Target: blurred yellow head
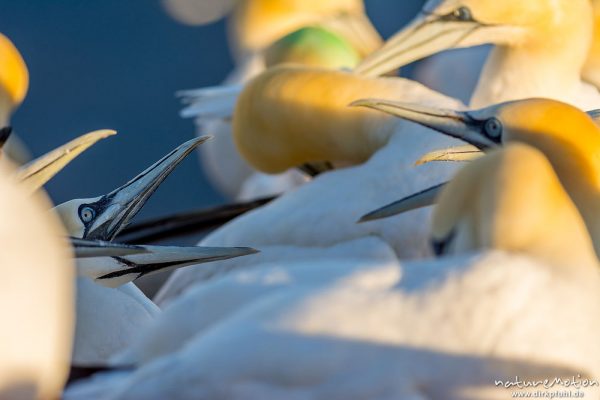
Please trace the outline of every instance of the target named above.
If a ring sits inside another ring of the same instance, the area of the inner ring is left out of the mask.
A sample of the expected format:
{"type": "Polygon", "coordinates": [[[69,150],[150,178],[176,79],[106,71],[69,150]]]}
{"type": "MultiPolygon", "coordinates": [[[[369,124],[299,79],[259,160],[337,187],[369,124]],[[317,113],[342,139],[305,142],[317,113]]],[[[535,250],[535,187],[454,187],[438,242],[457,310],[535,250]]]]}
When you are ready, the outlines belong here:
{"type": "Polygon", "coordinates": [[[15,108],[21,104],[25,97],[28,89],[29,81],[29,76],[27,67],[20,53],[10,40],[0,33],[0,126],[7,125],[10,117],[15,108]]]}
{"type": "Polygon", "coordinates": [[[386,115],[369,110],[347,107],[351,102],[366,94],[382,98],[395,98],[406,89],[404,81],[390,78],[369,79],[342,71],[286,65],[271,68],[258,76],[246,85],[238,100],[233,120],[233,133],[236,146],[243,157],[255,168],[266,173],[279,173],[307,163],[328,161],[338,164],[350,165],[359,164],[367,160],[379,149],[386,144],[394,129],[394,120],[386,115]]]}

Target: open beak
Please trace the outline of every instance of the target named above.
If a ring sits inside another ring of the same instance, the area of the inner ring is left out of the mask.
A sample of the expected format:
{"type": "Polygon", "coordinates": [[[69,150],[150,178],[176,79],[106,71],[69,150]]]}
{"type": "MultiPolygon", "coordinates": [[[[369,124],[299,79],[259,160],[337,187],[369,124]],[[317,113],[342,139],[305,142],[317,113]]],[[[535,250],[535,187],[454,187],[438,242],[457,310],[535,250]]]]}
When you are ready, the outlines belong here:
{"type": "Polygon", "coordinates": [[[179,163],[197,147],[211,137],[196,138],[184,143],[169,153],[157,162],[121,187],[102,197],[94,203],[97,214],[92,224],[86,230],[84,237],[88,239],[96,239],[110,241],[120,232],[139,211],[149,198],[172,171],[177,167],[179,163]]]}
{"type": "Polygon", "coordinates": [[[410,211],[434,205],[437,198],[446,184],[447,183],[443,183],[424,190],[418,193],[406,197],[367,214],[361,217],[358,223],[370,222],[391,217],[410,211]]]}
{"type": "Polygon", "coordinates": [[[482,150],[496,147],[501,144],[501,137],[493,139],[485,135],[482,131],[483,126],[486,121],[475,119],[470,113],[424,106],[417,104],[399,102],[375,99],[365,99],[353,102],[351,106],[365,107],[381,111],[389,114],[427,127],[449,136],[462,140],[482,150]]]}
{"type": "Polygon", "coordinates": [[[114,243],[102,241],[81,239],[70,237],[70,242],[74,250],[75,258],[82,258],[108,257],[119,256],[123,256],[137,254],[148,253],[149,251],[143,247],[138,246],[114,243]]]}
{"type": "Polygon", "coordinates": [[[92,146],[100,140],[116,134],[114,130],[99,130],[81,136],[21,167],[16,174],[18,180],[25,184],[32,192],[37,190],[41,187],[65,167],[69,163],[83,152],[92,146]]]}
{"type": "Polygon", "coordinates": [[[88,259],[78,260],[77,268],[79,273],[94,279],[97,283],[107,287],[117,287],[144,276],[176,269],[187,266],[229,259],[259,253],[255,249],[243,247],[174,247],[152,246],[142,246],[148,254],[141,254],[99,259],[88,259]]]}
{"type": "Polygon", "coordinates": [[[489,29],[493,25],[487,25],[476,20],[469,15],[463,16],[451,14],[447,15],[439,15],[428,13],[422,13],[412,23],[389,39],[383,47],[370,55],[355,69],[356,73],[366,76],[373,77],[380,76],[408,64],[445,50],[482,44],[491,42],[481,32],[489,29]]]}

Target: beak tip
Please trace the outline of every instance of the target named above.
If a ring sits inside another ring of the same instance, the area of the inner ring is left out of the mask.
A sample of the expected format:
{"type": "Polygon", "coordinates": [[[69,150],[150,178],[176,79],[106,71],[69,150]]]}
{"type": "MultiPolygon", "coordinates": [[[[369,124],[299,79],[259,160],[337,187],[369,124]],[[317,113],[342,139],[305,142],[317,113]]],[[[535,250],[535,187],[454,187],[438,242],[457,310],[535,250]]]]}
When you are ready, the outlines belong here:
{"type": "Polygon", "coordinates": [[[261,253],[261,251],[250,247],[240,247],[239,250],[245,253],[245,255],[250,255],[257,254],[261,253]]]}
{"type": "Polygon", "coordinates": [[[377,219],[378,218],[374,217],[373,213],[369,213],[364,215],[355,223],[358,224],[362,224],[373,221],[377,219]]]}
{"type": "Polygon", "coordinates": [[[214,136],[210,135],[205,135],[198,138],[198,145],[205,143],[207,141],[213,140],[214,138],[214,136]]]}
{"type": "Polygon", "coordinates": [[[374,102],[372,100],[366,99],[360,99],[352,102],[347,106],[352,107],[370,107],[370,106],[374,105],[374,102]]]}

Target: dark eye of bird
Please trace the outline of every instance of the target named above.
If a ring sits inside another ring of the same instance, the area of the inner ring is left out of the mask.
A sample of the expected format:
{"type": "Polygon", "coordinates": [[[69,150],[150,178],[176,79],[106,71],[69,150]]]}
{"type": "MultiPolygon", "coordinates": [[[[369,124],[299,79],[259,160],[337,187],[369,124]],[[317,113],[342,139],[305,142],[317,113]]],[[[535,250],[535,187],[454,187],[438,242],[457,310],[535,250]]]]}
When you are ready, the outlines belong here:
{"type": "Polygon", "coordinates": [[[484,127],[485,134],[490,138],[494,139],[498,139],[501,137],[503,129],[502,123],[497,119],[495,118],[490,118],[485,122],[484,127]]]}
{"type": "Polygon", "coordinates": [[[474,20],[473,19],[471,10],[468,7],[462,6],[457,9],[453,11],[452,15],[455,20],[466,22],[474,20]]]}
{"type": "Polygon", "coordinates": [[[88,206],[80,208],[80,216],[81,220],[85,223],[89,223],[90,222],[94,219],[96,215],[96,211],[92,208],[88,206]]]}

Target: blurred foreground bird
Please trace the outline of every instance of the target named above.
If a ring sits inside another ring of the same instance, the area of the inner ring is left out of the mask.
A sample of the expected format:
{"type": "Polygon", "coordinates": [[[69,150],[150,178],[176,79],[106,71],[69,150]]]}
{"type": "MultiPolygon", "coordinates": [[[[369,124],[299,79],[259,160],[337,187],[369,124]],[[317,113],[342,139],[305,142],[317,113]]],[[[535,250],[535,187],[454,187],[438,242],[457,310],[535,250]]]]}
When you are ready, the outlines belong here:
{"type": "Polygon", "coordinates": [[[2,321],[2,331],[0,335],[0,399],[54,399],[59,398],[69,370],[74,323],[74,269],[70,252],[64,244],[62,238],[65,233],[58,220],[47,212],[50,202],[41,194],[32,195],[9,176],[15,172],[3,162],[0,168],[0,208],[2,252],[0,252],[0,269],[3,276],[0,293],[0,317],[2,321]]]}

